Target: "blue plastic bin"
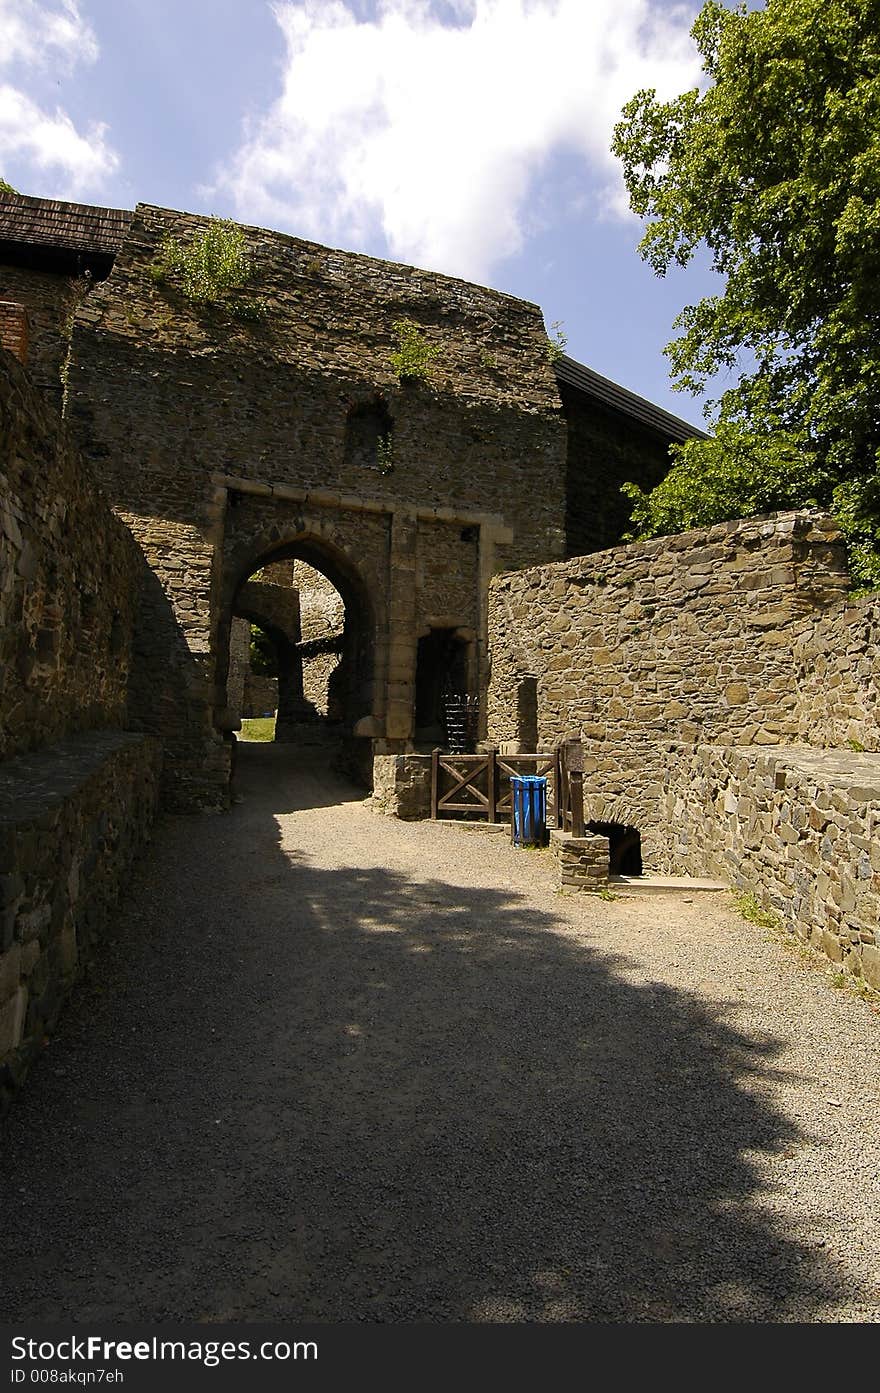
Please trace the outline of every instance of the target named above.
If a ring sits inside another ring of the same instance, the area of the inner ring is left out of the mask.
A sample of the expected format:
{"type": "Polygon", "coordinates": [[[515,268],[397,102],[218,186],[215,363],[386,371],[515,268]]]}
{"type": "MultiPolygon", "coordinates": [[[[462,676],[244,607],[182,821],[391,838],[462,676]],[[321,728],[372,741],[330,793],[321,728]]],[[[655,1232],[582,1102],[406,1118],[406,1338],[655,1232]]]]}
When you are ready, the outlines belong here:
{"type": "Polygon", "coordinates": [[[511,837],[514,847],[540,847],[547,844],[546,814],[548,781],[546,777],[534,775],[511,775],[511,800],[512,806],[511,837]]]}

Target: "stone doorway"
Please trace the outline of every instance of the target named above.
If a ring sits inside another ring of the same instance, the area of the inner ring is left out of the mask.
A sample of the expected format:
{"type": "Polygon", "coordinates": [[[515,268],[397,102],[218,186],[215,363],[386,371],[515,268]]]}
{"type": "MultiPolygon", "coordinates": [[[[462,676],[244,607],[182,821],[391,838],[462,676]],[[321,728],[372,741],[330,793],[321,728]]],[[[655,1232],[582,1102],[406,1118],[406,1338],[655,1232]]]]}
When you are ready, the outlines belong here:
{"type": "Polygon", "coordinates": [[[264,715],[274,696],[274,742],[324,748],[329,758],[345,751],[348,765],[369,772],[371,741],[359,739],[355,728],[371,710],[373,675],[373,619],[366,590],[347,558],[338,553],[322,538],[305,534],[266,548],[256,545],[251,558],[226,569],[227,618],[220,628],[227,633],[225,685],[227,706],[232,716],[264,715]],[[256,633],[267,641],[255,645],[268,655],[267,673],[254,673],[252,637],[256,633]],[[365,747],[361,759],[352,758],[359,744],[365,747]]]}

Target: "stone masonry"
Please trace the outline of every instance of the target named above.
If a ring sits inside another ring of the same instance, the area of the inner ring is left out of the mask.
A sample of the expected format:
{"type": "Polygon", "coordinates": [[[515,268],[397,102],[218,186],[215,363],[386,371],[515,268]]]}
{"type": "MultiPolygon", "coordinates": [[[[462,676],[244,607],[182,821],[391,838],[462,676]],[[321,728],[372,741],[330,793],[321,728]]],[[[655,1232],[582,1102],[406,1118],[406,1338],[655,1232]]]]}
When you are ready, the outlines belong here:
{"type": "Polygon", "coordinates": [[[79,733],[39,751],[17,756],[0,765],[0,1089],[0,1114],[53,1028],[65,998],[112,919],[114,904],[127,874],[148,838],[158,802],[161,759],[159,744],[143,735],[106,731],[79,733]]]}
{"type": "Polygon", "coordinates": [[[142,578],[143,562],[126,528],[111,512],[57,418],[35,390],[27,374],[11,355],[0,350],[0,717],[0,759],[42,746],[72,731],[126,724],[133,615],[142,578]]]}
{"type": "Polygon", "coordinates": [[[111,511],[52,408],[13,355],[0,350],[0,778],[0,1112],[51,1029],[65,997],[110,918],[117,893],[149,830],[158,800],[161,748],[146,736],[126,731],[129,683],[133,676],[132,619],[145,579],[143,561],[127,529],[111,511]]]}
{"type": "Polygon", "coordinates": [[[753,892],[789,926],[856,974],[875,981],[880,867],[877,862],[879,755],[876,598],[852,602],[839,535],[830,519],[807,514],[783,514],[629,546],[496,578],[490,604],[491,661],[490,734],[515,746],[521,735],[521,684],[537,684],[538,742],[545,749],[567,735],[583,739],[585,819],[638,830],[645,871],[724,876],[741,890],[753,892]]]}
{"type": "Polygon", "coordinates": [[[880,989],[880,755],[794,746],[766,750],[701,746],[689,753],[678,748],[671,752],[660,821],[669,839],[664,863],[670,871],[724,875],[730,883],[777,913],[786,927],[875,988],[880,989]]]}
{"type": "Polygon", "coordinates": [[[111,275],[82,302],[75,317],[68,375],[68,415],[109,496],[143,548],[160,591],[138,629],[139,650],[154,663],[158,702],[146,689],[138,720],[165,740],[168,796],[180,806],[222,806],[228,775],[226,683],[229,627],[238,587],[264,565],[291,555],[323,572],[358,613],[360,632],[349,635],[347,724],[383,747],[412,741],[417,638],[439,620],[485,634],[485,586],[496,567],[542,560],[563,550],[565,434],[540,314],[535,307],[466,283],[340,252],[260,229],[244,229],[256,273],[249,292],[266,300],[267,314],[255,323],[240,322],[218,307],[198,307],[149,275],[163,236],[197,236],[207,221],[142,205],[135,213],[111,275]],[[372,405],[393,422],[393,466],[389,472],[348,451],[350,413],[372,405]],[[415,321],[427,342],[440,350],[428,382],[401,381],[391,362],[398,320],[415,321]]]}
{"type": "Polygon", "coordinates": [[[607,838],[593,834],[582,837],[573,837],[560,830],[553,830],[550,834],[550,846],[555,868],[557,888],[593,892],[607,886],[609,877],[609,842],[607,838]]]}

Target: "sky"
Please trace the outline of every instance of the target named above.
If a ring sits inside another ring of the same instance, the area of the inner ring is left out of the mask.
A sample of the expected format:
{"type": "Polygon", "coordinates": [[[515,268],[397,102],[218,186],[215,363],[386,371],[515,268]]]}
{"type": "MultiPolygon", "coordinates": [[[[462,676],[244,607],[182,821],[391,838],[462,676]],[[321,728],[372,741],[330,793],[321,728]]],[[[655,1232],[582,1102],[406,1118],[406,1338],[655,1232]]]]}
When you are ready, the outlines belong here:
{"type": "Polygon", "coordinates": [[[549,330],[559,322],[571,356],[698,425],[703,401],[671,391],[663,347],[674,335],[673,320],[682,307],[720,288],[704,262],[660,279],[637,256],[642,224],[630,214],[618,164],[608,148],[623,103],[644,86],[667,98],[698,84],[701,67],[688,31],[701,4],[679,0],[0,0],[0,172],[19,192],[129,208],[140,202],[226,217],[479,282],[540,304],[549,330]]]}

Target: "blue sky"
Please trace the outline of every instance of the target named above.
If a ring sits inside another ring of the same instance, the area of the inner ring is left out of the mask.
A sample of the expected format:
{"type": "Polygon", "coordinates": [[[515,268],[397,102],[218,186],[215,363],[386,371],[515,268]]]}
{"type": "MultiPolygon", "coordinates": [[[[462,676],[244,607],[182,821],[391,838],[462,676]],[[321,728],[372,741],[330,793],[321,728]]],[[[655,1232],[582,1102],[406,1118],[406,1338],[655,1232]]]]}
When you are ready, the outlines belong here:
{"type": "Polygon", "coordinates": [[[668,97],[697,83],[700,68],[688,31],[700,4],[692,0],[369,0],[0,0],[0,173],[22,192],[125,206],[141,201],[225,216],[478,281],[540,303],[548,325],[561,320],[572,356],[698,424],[702,403],[670,390],[663,349],[681,306],[718,288],[704,265],[658,280],[637,256],[640,225],[628,212],[618,169],[607,148],[622,102],[645,85],[668,97]]]}

